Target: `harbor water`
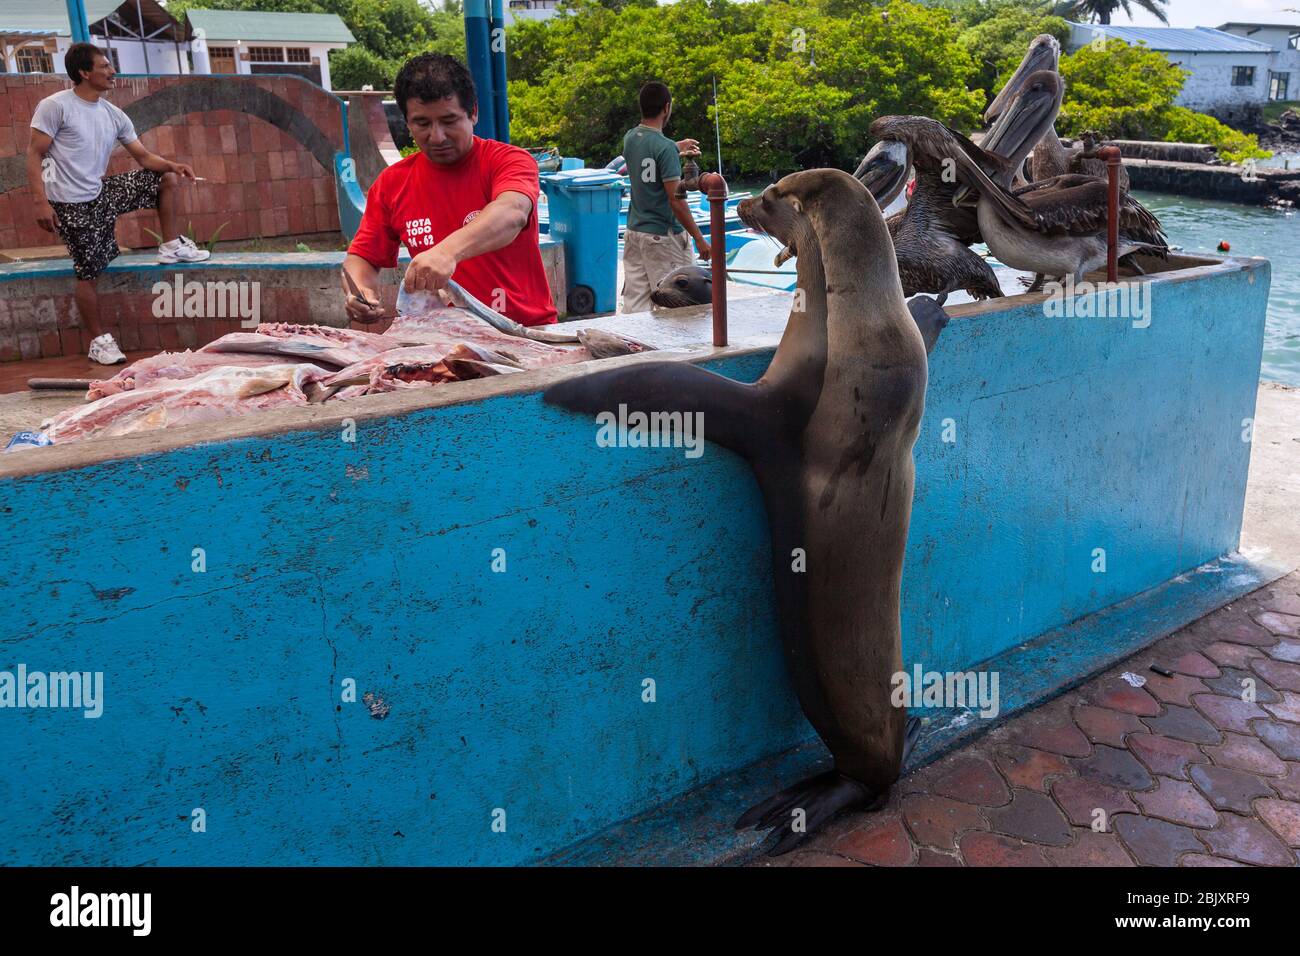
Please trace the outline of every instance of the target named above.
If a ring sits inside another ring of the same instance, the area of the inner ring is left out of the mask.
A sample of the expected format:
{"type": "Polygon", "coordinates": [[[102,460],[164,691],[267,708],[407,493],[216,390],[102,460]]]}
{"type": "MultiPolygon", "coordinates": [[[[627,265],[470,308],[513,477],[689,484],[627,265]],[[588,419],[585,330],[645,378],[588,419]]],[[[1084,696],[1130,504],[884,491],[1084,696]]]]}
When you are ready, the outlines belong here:
{"type": "Polygon", "coordinates": [[[1233,255],[1266,257],[1272,262],[1272,275],[1261,374],[1262,379],[1300,387],[1300,212],[1294,209],[1276,209],[1139,191],[1134,194],[1162,221],[1171,245],[1190,253],[1215,253],[1220,241],[1227,241],[1233,255]]]}

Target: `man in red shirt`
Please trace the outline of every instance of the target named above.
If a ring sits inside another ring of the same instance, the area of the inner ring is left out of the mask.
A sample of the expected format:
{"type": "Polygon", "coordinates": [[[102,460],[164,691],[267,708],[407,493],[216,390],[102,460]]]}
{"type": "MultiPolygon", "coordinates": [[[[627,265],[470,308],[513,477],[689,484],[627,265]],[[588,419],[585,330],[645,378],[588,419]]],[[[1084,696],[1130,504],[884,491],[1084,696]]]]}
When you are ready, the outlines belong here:
{"type": "Polygon", "coordinates": [[[442,289],[452,277],[479,300],[527,327],[552,323],[558,320],[541,258],[536,210],[539,190],[538,165],[527,151],[501,142],[477,138],[473,132],[478,109],[474,83],[465,65],[447,55],[424,54],[407,61],[396,78],[394,92],[418,151],[384,170],[371,186],[361,224],[342,266],[364,294],[364,302],[344,288],[348,317],[359,322],[374,322],[385,318],[379,304],[378,269],[396,266],[399,245],[404,243],[412,256],[403,280],[407,291],[442,289]]]}

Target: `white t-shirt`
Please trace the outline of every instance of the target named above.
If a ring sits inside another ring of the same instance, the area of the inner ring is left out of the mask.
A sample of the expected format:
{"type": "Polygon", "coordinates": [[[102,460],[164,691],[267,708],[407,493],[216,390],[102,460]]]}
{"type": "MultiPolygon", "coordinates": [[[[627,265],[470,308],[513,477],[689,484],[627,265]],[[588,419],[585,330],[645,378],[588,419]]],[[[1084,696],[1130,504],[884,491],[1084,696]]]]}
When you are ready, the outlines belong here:
{"type": "Polygon", "coordinates": [[[119,108],[102,97],[92,104],[79,97],[71,88],[45,98],[38,103],[30,123],[31,127],[49,135],[54,140],[47,153],[43,173],[47,198],[52,201],[69,203],[91,201],[99,195],[112,152],[118,142],[125,146],[138,138],[130,118],[119,108]]]}

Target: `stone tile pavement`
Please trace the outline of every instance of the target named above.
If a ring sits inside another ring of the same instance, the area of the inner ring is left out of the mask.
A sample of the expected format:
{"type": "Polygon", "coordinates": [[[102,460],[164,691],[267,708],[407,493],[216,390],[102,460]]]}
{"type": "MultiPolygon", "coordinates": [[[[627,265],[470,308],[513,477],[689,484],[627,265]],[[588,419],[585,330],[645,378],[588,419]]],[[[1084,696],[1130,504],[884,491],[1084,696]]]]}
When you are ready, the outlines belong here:
{"type": "Polygon", "coordinates": [[[798,851],[779,858],[760,857],[756,865],[797,866],[1243,866],[1297,866],[1300,846],[1300,575],[1299,571],[1185,627],[1058,698],[1015,717],[981,738],[899,780],[882,811],[844,815],[798,851]],[[1120,678],[1127,671],[1147,679],[1139,689],[1120,678]],[[1153,663],[1174,673],[1166,678],[1148,669],[1153,663]]]}

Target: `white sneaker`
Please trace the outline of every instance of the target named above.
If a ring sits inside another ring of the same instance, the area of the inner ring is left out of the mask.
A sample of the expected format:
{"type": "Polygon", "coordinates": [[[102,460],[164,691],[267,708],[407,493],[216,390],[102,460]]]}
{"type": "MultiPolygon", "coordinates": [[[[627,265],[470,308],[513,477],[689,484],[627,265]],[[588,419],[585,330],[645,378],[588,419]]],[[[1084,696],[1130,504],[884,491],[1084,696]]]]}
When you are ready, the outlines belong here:
{"type": "Polygon", "coordinates": [[[199,262],[209,259],[211,254],[208,250],[201,250],[187,237],[182,236],[159,245],[159,261],[163,263],[191,262],[199,262]]]}
{"type": "Polygon", "coordinates": [[[126,358],[110,333],[104,333],[92,340],[88,352],[88,358],[93,362],[106,365],[112,365],[125,362],[126,358]]]}

